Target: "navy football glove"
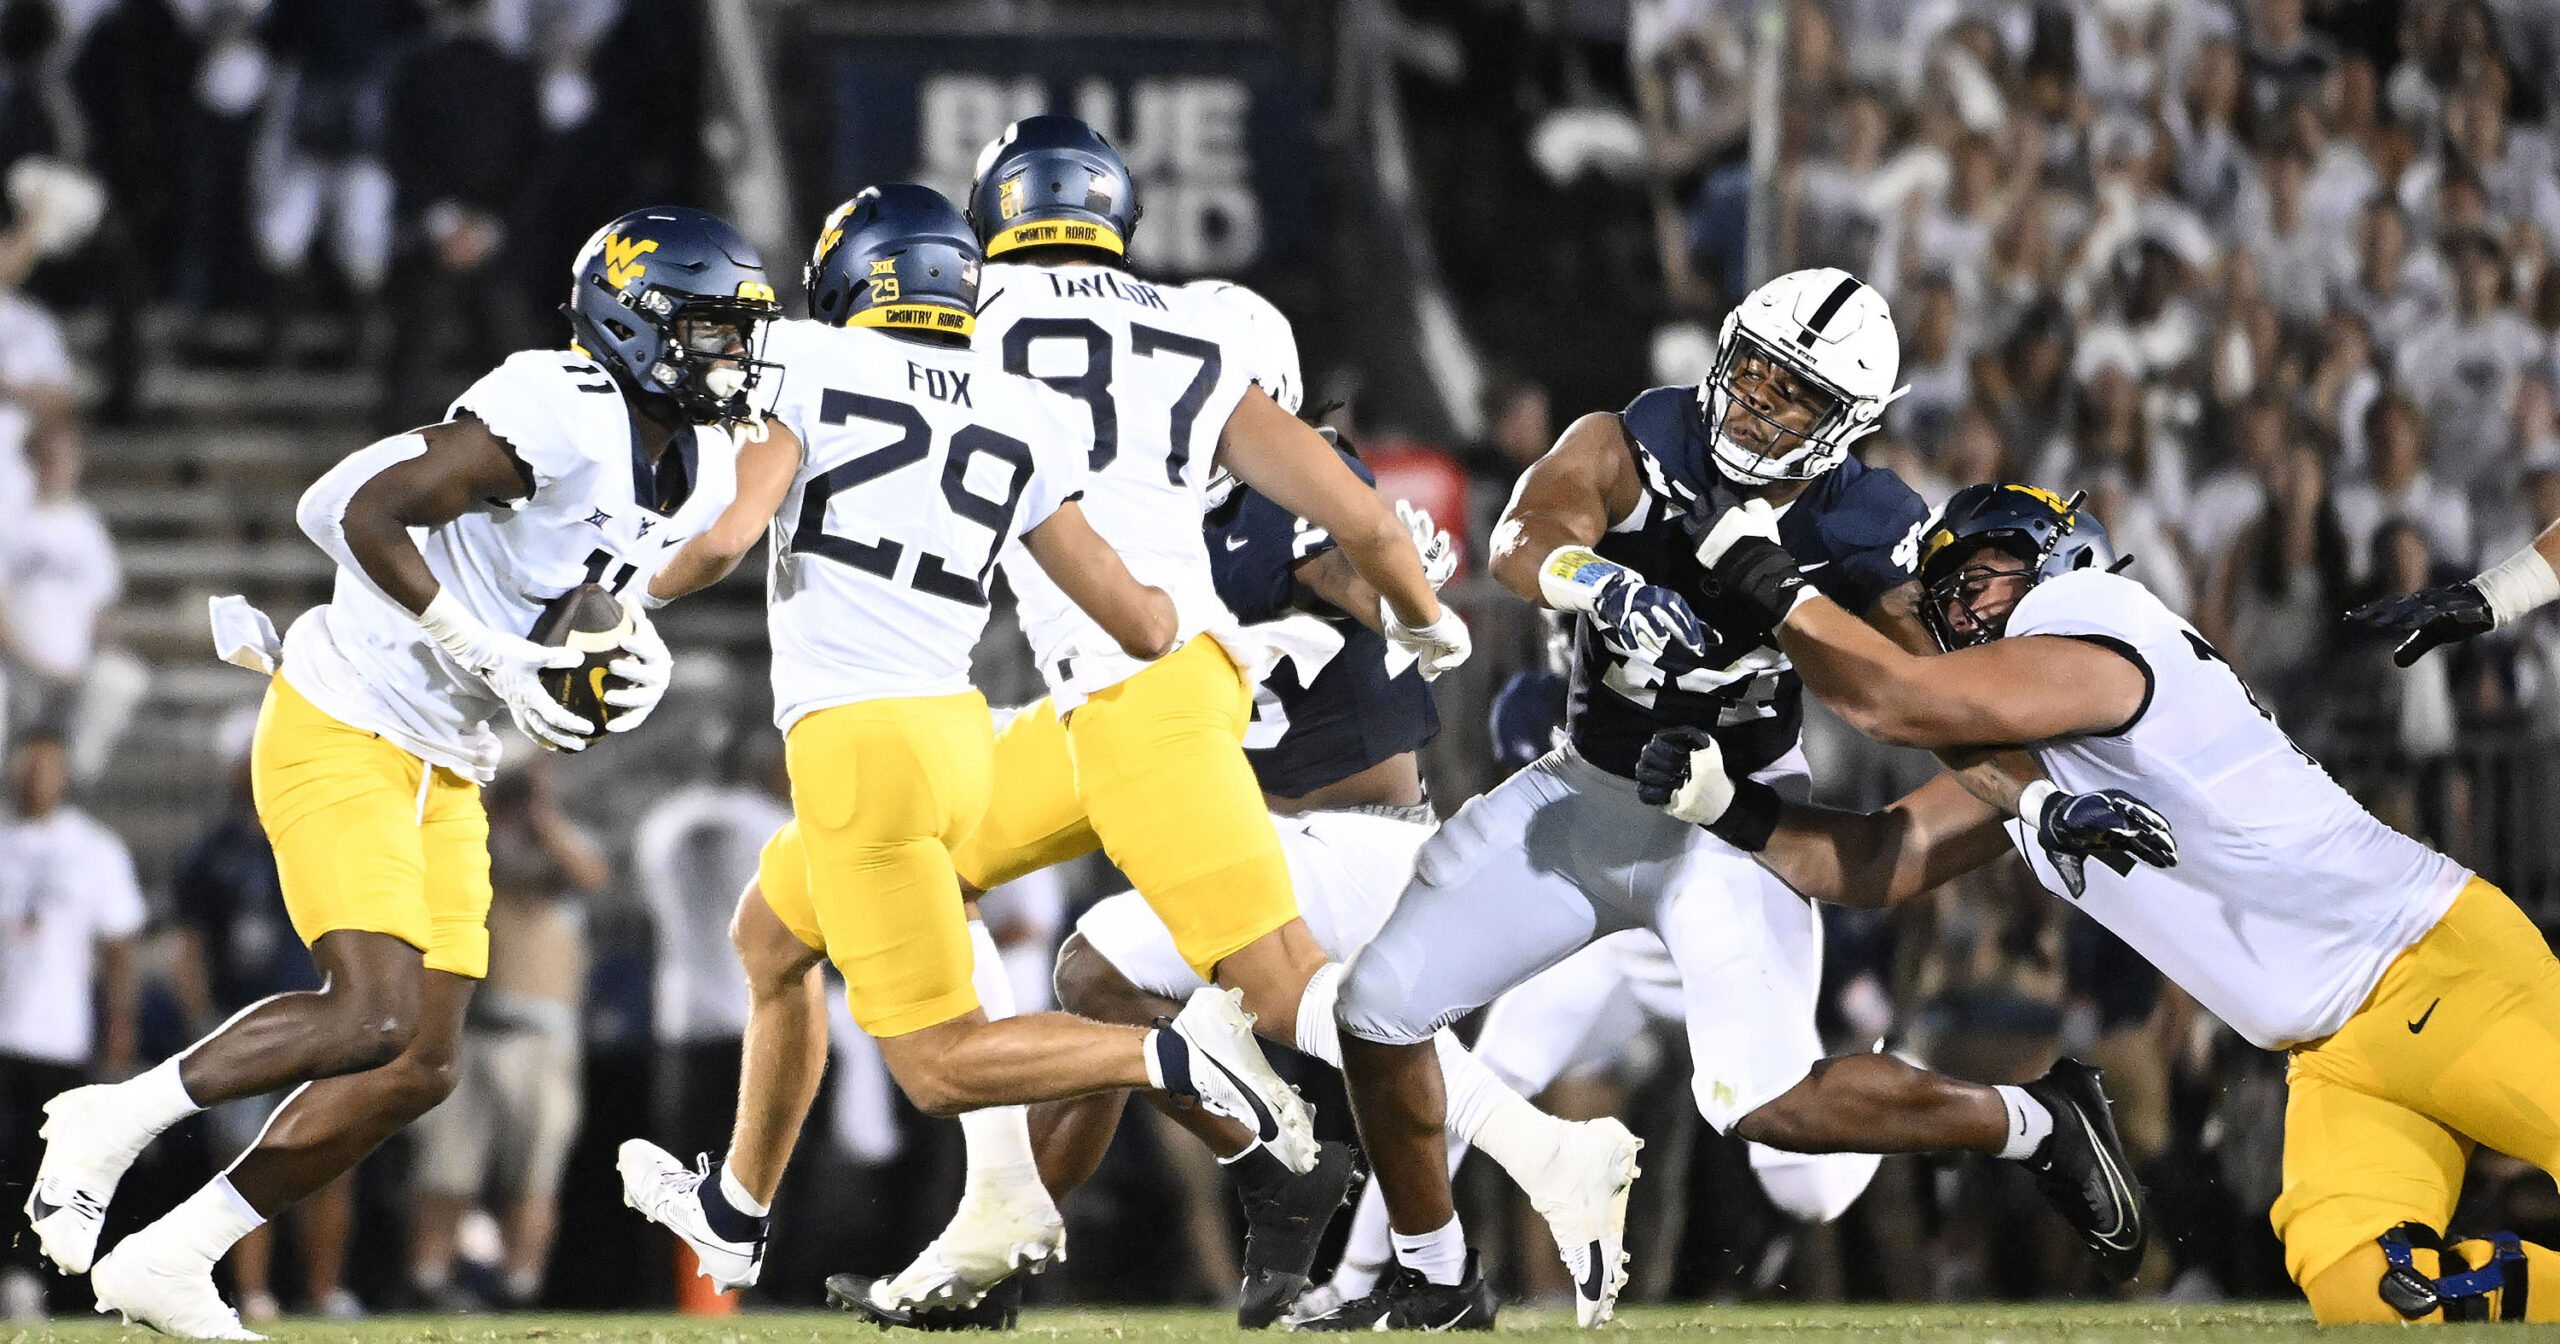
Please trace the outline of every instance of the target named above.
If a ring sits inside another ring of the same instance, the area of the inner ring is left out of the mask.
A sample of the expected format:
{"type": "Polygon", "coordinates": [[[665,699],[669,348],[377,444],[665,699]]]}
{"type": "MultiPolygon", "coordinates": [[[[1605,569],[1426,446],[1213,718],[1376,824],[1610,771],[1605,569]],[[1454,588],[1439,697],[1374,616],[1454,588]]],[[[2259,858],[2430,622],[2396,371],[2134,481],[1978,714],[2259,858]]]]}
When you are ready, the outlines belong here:
{"type": "Polygon", "coordinates": [[[1726,772],[1719,744],[1705,729],[1687,725],[1658,732],[1641,751],[1635,770],[1639,801],[1699,826],[1747,853],[1765,849],[1780,819],[1781,799],[1772,786],[1747,778],[1731,778],[1726,772]]]}
{"type": "Polygon", "coordinates": [[[1676,644],[1701,653],[1707,644],[1703,626],[1685,598],[1670,588],[1641,583],[1633,571],[1621,571],[1604,581],[1594,601],[1593,614],[1612,629],[1622,643],[1643,653],[1647,658],[1658,658],[1666,648],[1676,644]]]}
{"type": "Polygon", "coordinates": [[[2350,619],[2405,636],[2394,651],[2395,665],[2408,668],[2432,648],[2469,639],[2493,629],[2496,623],[2485,596],[2474,583],[2467,581],[2373,601],[2350,613],[2350,619]]]}
{"type": "Polygon", "coordinates": [[[2166,819],[2149,805],[2121,790],[2111,789],[2075,794],[2056,789],[2046,795],[2035,823],[2039,839],[2072,898],[2079,899],[2086,892],[2085,862],[2093,858],[2121,876],[2129,874],[2136,861],[2165,869],[2177,866],[2176,840],[2166,819]]]}

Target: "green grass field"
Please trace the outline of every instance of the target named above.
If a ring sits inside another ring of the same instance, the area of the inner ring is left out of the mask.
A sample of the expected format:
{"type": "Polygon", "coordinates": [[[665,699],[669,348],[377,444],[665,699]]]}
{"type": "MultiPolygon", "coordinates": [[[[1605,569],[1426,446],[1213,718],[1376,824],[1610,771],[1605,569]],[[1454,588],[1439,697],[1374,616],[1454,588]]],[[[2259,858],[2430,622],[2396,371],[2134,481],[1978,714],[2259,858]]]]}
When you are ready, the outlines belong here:
{"type": "MultiPolygon", "coordinates": [[[[2009,1306],[1645,1307],[1627,1309],[1604,1336],[1628,1341],[1716,1336],[1763,1339],[2025,1344],[2033,1341],[2284,1340],[2337,1339],[2339,1332],[2318,1330],[2301,1306],[2265,1304],[2183,1307],[2142,1304],[2038,1304],[2009,1306]]],[[[708,1321],[668,1315],[389,1317],[354,1325],[291,1321],[271,1328],[272,1338],[297,1344],[428,1342],[435,1344],[502,1344],[507,1341],[633,1341],[644,1344],[827,1344],[876,1338],[881,1332],[840,1314],[792,1312],[753,1314],[708,1321]]],[[[1031,1341],[1185,1344],[1241,1338],[1229,1317],[1203,1310],[1086,1310],[1064,1308],[1026,1311],[1020,1335],[1031,1341]]],[[[155,1340],[150,1331],[68,1320],[35,1330],[0,1327],[0,1344],[103,1344],[110,1339],[155,1340]]],[[[1584,1337],[1567,1315],[1520,1310],[1503,1314],[1505,1335],[1562,1341],[1584,1337]]],[[[2497,1330],[2499,1339],[2560,1338],[2560,1327],[2453,1327],[2460,1335],[2497,1330]]]]}

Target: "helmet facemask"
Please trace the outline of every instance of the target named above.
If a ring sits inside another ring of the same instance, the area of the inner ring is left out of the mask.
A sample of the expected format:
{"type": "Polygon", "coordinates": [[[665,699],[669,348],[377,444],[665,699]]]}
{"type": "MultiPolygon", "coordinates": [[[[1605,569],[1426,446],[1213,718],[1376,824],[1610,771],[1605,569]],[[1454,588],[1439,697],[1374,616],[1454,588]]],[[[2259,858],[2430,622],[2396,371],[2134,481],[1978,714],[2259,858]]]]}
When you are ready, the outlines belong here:
{"type": "Polygon", "coordinates": [[[2090,544],[2073,547],[2069,555],[2059,555],[2079,524],[2084,494],[2076,493],[2063,503],[2049,526],[2005,527],[1975,533],[1962,540],[1966,550],[1962,564],[1931,577],[1929,571],[1939,566],[1923,561],[1922,621],[1944,651],[1950,652],[2001,638],[2016,607],[2035,586],[2055,574],[2095,562],[2097,545],[2104,542],[2103,528],[2097,529],[2090,544]],[[2013,577],[2022,580],[2017,599],[1996,616],[1985,617],[1975,607],[1995,583],[2013,577]],[[1984,562],[1996,554],[2022,563],[2023,569],[1998,568],[1984,562]],[[1963,611],[1965,628],[1960,630],[1949,617],[1950,609],[1963,611]]]}
{"type": "Polygon", "coordinates": [[[1758,485],[1815,478],[1837,466],[1846,455],[1848,443],[1873,425],[1874,411],[1853,425],[1859,400],[1817,375],[1807,363],[1737,324],[1728,337],[1708,378],[1700,385],[1699,395],[1712,445],[1711,454],[1721,472],[1737,484],[1758,485]],[[1783,375],[1802,393],[1821,402],[1808,426],[1794,429],[1736,394],[1732,383],[1747,359],[1764,367],[1772,381],[1783,375]],[[1764,448],[1728,437],[1726,428],[1729,419],[1737,412],[1751,425],[1769,434],[1764,448]]]}
{"type": "Polygon", "coordinates": [[[635,307],[654,321],[663,337],[658,357],[639,372],[646,383],[670,396],[685,419],[698,424],[739,424],[755,418],[746,394],[760,384],[764,371],[774,366],[760,357],[768,321],[778,315],[777,305],[763,300],[694,296],[654,287],[643,294],[635,307]]]}

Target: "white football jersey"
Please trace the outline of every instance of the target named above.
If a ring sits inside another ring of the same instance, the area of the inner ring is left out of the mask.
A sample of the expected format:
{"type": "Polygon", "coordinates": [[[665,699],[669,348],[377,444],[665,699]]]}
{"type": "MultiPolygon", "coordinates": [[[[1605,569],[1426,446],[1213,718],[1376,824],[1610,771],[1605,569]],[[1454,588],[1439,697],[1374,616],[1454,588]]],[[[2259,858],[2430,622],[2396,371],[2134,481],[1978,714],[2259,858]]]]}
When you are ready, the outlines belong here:
{"type": "MultiPolygon", "coordinates": [[[[970,688],[970,659],[989,615],[987,591],[998,555],[1086,488],[1085,439],[1060,413],[1058,399],[1034,382],[1008,377],[983,347],[947,347],[906,340],[880,331],[795,320],[773,324],[766,355],[787,369],[772,410],[806,445],[802,466],[772,525],[769,616],[777,723],[785,730],[814,709],[872,699],[955,694],[970,688]]],[[[1027,555],[1012,577],[1039,571],[1027,555]]]]}
{"type": "MultiPolygon", "coordinates": [[[[1214,294],[1144,282],[1115,269],[1091,266],[1034,266],[998,263],[986,266],[975,342],[1009,373],[1035,379],[1079,404],[1068,417],[1091,470],[1083,510],[1140,582],[1165,589],[1176,603],[1182,641],[1206,631],[1232,642],[1234,625],[1212,582],[1200,521],[1222,431],[1251,382],[1242,336],[1234,308],[1214,294]]],[[[1004,557],[1005,574],[1019,601],[1024,630],[1060,714],[1142,669],[1014,546],[1004,557]]]]}
{"type": "MultiPolygon", "coordinates": [[[[2281,731],[2214,648],[2136,581],[2092,569],[2073,572],[2036,585],[2011,613],[2007,636],[2052,635],[2088,639],[2125,654],[2146,669],[2150,697],[2123,731],[2069,738],[2033,751],[2055,785],[2072,793],[2119,788],[2158,809],[2176,833],[2178,865],[2164,870],[2137,863],[2126,876],[2090,862],[2081,907],[2254,1044],[2271,1049],[2326,1037],[2343,1025],[2369,994],[2388,962],[2436,924],[2470,875],[2460,864],[2389,828],[2364,809],[2281,731]]],[[[2027,823],[2011,821],[2011,835],[2041,881],[2058,894],[2066,891],[2027,823]]]]}
{"type": "MultiPolygon", "coordinates": [[[[411,530],[435,578],[475,616],[494,629],[528,635],[546,602],[583,583],[597,582],[620,594],[641,591],[681,544],[706,528],[735,499],[735,448],[727,432],[705,426],[678,433],[655,465],[642,453],[624,397],[606,370],[576,351],[519,351],[464,392],[447,414],[471,413],[507,444],[533,479],[531,495],[473,510],[439,527],[411,530]]],[[[423,759],[486,781],[494,773],[499,744],[489,725],[505,708],[480,678],[454,663],[406,611],[342,569],[329,603],[306,612],[288,632],[281,674],[319,709],[343,722],[376,732],[423,759]]]]}

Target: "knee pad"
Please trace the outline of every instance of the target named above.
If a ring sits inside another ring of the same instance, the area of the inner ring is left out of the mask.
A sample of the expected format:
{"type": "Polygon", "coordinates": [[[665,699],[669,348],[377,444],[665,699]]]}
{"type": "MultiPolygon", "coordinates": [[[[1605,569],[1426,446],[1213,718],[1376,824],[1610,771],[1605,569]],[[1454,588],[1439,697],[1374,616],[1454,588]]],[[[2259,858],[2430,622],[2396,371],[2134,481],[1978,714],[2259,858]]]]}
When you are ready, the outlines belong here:
{"type": "Polygon", "coordinates": [[[2511,1232],[2497,1232],[2467,1244],[2484,1248],[2483,1263],[2474,1268],[2464,1250],[2446,1245],[2438,1232],[2420,1223],[2404,1223],[2377,1237],[2388,1266],[2377,1288],[2382,1300],[2405,1319],[2419,1320],[2441,1309],[2447,1322],[2484,1322],[2492,1319],[2489,1294],[2498,1293],[2496,1320],[2519,1321],[2526,1319],[2530,1268],[2519,1237],[2511,1232]],[[2413,1250],[2438,1252],[2440,1275],[2431,1278],[2415,1267],[2413,1250]]]}
{"type": "MultiPolygon", "coordinates": [[[[1429,1041],[1445,1022],[1425,1020],[1428,1014],[1416,1003],[1420,965],[1402,966],[1393,951],[1374,943],[1362,950],[1342,972],[1335,1000],[1335,1012],[1341,1033],[1374,1044],[1409,1045],[1429,1041]]],[[[1463,1013],[1450,1013],[1450,1021],[1463,1013]]]]}

